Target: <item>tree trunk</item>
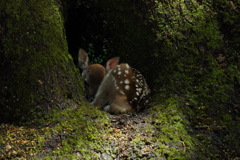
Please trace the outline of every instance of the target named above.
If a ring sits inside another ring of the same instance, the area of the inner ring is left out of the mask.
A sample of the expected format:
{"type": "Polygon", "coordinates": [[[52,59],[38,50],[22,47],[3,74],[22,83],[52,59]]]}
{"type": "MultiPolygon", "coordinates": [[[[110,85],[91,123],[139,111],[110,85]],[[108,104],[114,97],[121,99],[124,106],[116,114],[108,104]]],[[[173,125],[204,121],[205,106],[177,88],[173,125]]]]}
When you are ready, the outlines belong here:
{"type": "Polygon", "coordinates": [[[67,43],[65,37],[65,33],[63,25],[63,19],[58,6],[54,0],[47,0],[39,1],[35,0],[31,1],[23,1],[25,0],[15,1],[11,0],[9,1],[0,1],[0,35],[1,39],[0,46],[0,60],[1,64],[0,75],[0,106],[1,108],[0,115],[4,121],[16,121],[20,122],[24,121],[33,122],[35,118],[40,119],[46,114],[54,109],[63,109],[67,107],[76,107],[83,99],[83,89],[78,71],[74,65],[72,58],[67,51],[67,43]]]}

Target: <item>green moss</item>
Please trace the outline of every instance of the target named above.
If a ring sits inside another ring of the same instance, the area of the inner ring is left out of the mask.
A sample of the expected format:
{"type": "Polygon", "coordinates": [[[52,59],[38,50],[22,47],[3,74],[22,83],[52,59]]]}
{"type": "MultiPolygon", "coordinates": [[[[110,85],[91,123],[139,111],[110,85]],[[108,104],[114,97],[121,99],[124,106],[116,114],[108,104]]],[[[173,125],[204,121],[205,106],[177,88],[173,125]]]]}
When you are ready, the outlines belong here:
{"type": "Polygon", "coordinates": [[[4,81],[5,92],[4,90],[6,99],[3,100],[4,111],[10,115],[9,119],[24,122],[30,122],[44,116],[52,106],[56,108],[57,104],[52,105],[48,103],[48,108],[46,105],[46,101],[55,103],[61,99],[70,99],[77,103],[80,101],[79,95],[83,93],[83,88],[81,88],[79,72],[75,67],[70,56],[67,52],[67,46],[62,16],[59,10],[59,7],[55,1],[33,1],[29,2],[23,1],[7,1],[1,3],[0,9],[6,14],[1,14],[2,18],[5,20],[6,26],[2,43],[3,49],[3,56],[6,62],[5,66],[6,70],[4,71],[9,80],[4,81]],[[72,84],[76,84],[74,89],[72,84]],[[44,115],[36,115],[41,113],[44,115]]]}
{"type": "Polygon", "coordinates": [[[79,155],[83,158],[94,159],[99,158],[98,152],[102,151],[104,144],[103,137],[109,134],[109,123],[107,119],[107,115],[103,112],[95,108],[88,106],[79,106],[79,108],[73,110],[71,109],[65,110],[61,112],[57,112],[53,113],[46,123],[46,125],[51,127],[40,127],[37,129],[33,129],[24,127],[10,126],[4,125],[0,126],[2,128],[0,134],[1,139],[0,144],[4,145],[9,144],[12,149],[7,149],[2,152],[0,158],[11,158],[16,157],[20,158],[49,159],[64,158],[75,159],[80,158],[79,155]],[[43,152],[48,150],[52,148],[52,152],[43,152]],[[19,134],[21,137],[16,136],[19,134]]]}
{"type": "Polygon", "coordinates": [[[236,157],[239,146],[238,136],[239,134],[239,118],[235,114],[233,110],[223,105],[213,106],[205,106],[203,105],[199,106],[198,101],[194,102],[194,100],[188,101],[190,99],[181,98],[177,96],[170,96],[167,100],[163,97],[154,98],[154,102],[162,103],[153,107],[153,119],[156,119],[155,124],[161,128],[160,132],[158,134],[159,136],[160,148],[156,150],[157,153],[162,155],[166,154],[171,159],[180,156],[180,159],[186,159],[186,157],[194,157],[198,159],[202,159],[208,157],[215,159],[222,157],[236,157]],[[221,148],[227,148],[230,150],[225,152],[221,152],[221,148]],[[182,148],[176,145],[176,144],[181,143],[186,147],[182,148]],[[187,149],[183,152],[184,148],[187,149]]]}
{"type": "Polygon", "coordinates": [[[239,120],[233,120],[232,115],[221,113],[226,111],[224,110],[215,114],[222,115],[224,117],[210,117],[205,113],[211,113],[212,108],[207,106],[201,106],[196,110],[184,99],[176,97],[174,98],[172,97],[165,100],[160,98],[152,100],[160,102],[162,103],[151,108],[153,112],[151,116],[154,121],[156,126],[161,129],[157,133],[158,148],[156,148],[154,153],[160,157],[164,157],[168,159],[205,159],[208,157],[215,159],[222,157],[229,157],[228,152],[221,152],[219,151],[221,147],[230,147],[232,156],[236,155],[237,150],[239,141],[236,139],[239,132],[239,125],[236,125],[234,130],[232,127],[232,123],[238,124],[239,120]],[[194,130],[199,128],[200,132],[194,130]],[[232,146],[228,146],[228,144],[232,144],[232,146]],[[234,138],[236,142],[233,142],[234,138]]]}
{"type": "Polygon", "coordinates": [[[157,137],[159,145],[159,146],[155,151],[156,154],[160,157],[165,156],[165,158],[172,159],[188,159],[196,154],[197,154],[197,149],[196,147],[199,142],[195,137],[194,139],[193,133],[191,130],[191,128],[187,127],[190,123],[186,119],[179,107],[179,102],[174,98],[170,98],[163,102],[159,105],[153,107],[152,110],[154,111],[152,115],[151,115],[153,120],[155,120],[155,125],[161,129],[157,133],[157,137]]]}
{"type": "Polygon", "coordinates": [[[56,147],[51,154],[54,155],[59,155],[60,157],[71,158],[77,158],[77,154],[73,154],[73,150],[75,153],[79,152],[82,157],[87,158],[96,158],[99,156],[95,153],[92,153],[92,151],[98,151],[102,149],[103,141],[102,136],[109,133],[107,117],[105,113],[94,108],[87,106],[85,107],[83,106],[79,108],[74,110],[67,110],[54,114],[52,121],[59,123],[53,127],[49,133],[51,135],[56,135],[61,134],[67,138],[64,138],[60,147],[56,147]]]}

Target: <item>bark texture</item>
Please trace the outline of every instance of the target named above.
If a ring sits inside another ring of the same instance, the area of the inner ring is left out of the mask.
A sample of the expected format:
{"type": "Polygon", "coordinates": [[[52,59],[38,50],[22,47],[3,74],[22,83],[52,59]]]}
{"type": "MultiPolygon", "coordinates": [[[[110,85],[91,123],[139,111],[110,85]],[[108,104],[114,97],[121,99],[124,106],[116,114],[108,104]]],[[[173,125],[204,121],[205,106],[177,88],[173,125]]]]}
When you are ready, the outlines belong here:
{"type": "Polygon", "coordinates": [[[32,121],[36,118],[42,118],[42,113],[47,113],[56,107],[62,109],[68,107],[76,107],[76,104],[80,103],[82,95],[83,95],[80,77],[71,57],[67,51],[68,47],[65,37],[65,31],[63,26],[64,22],[59,9],[59,4],[52,0],[34,1],[27,1],[23,0],[17,1],[12,0],[8,1],[0,1],[0,8],[1,11],[0,16],[1,21],[0,26],[1,29],[0,34],[1,39],[0,46],[0,60],[1,64],[0,85],[1,90],[0,94],[1,116],[5,121],[32,121]]]}

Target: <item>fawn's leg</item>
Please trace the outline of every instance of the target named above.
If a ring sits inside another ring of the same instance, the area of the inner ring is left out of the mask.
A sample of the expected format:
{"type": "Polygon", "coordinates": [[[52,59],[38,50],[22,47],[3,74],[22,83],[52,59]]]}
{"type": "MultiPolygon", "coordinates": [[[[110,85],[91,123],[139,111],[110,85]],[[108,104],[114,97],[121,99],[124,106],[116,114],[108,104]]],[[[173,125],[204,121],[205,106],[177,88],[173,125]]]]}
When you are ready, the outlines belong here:
{"type": "Polygon", "coordinates": [[[117,96],[115,99],[115,102],[114,100],[112,104],[111,102],[111,104],[104,107],[103,110],[112,114],[121,114],[131,112],[133,111],[133,108],[132,107],[126,99],[126,97],[117,96]]]}

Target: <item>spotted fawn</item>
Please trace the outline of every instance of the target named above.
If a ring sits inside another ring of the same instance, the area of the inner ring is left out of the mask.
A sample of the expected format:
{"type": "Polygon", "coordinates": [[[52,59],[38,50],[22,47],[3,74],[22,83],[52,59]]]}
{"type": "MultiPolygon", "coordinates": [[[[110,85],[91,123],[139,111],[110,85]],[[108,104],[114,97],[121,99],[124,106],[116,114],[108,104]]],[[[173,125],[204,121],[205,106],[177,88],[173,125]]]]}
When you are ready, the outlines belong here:
{"type": "Polygon", "coordinates": [[[131,67],[126,63],[119,64],[119,58],[117,57],[108,60],[105,67],[99,64],[92,64],[90,65],[89,61],[89,57],[83,49],[79,49],[78,61],[80,67],[83,71],[82,74],[82,78],[84,82],[87,97],[89,101],[93,101],[91,103],[92,106],[100,106],[102,110],[106,111],[112,114],[118,114],[138,111],[142,109],[146,106],[149,101],[151,92],[144,78],[139,71],[131,67]]]}

